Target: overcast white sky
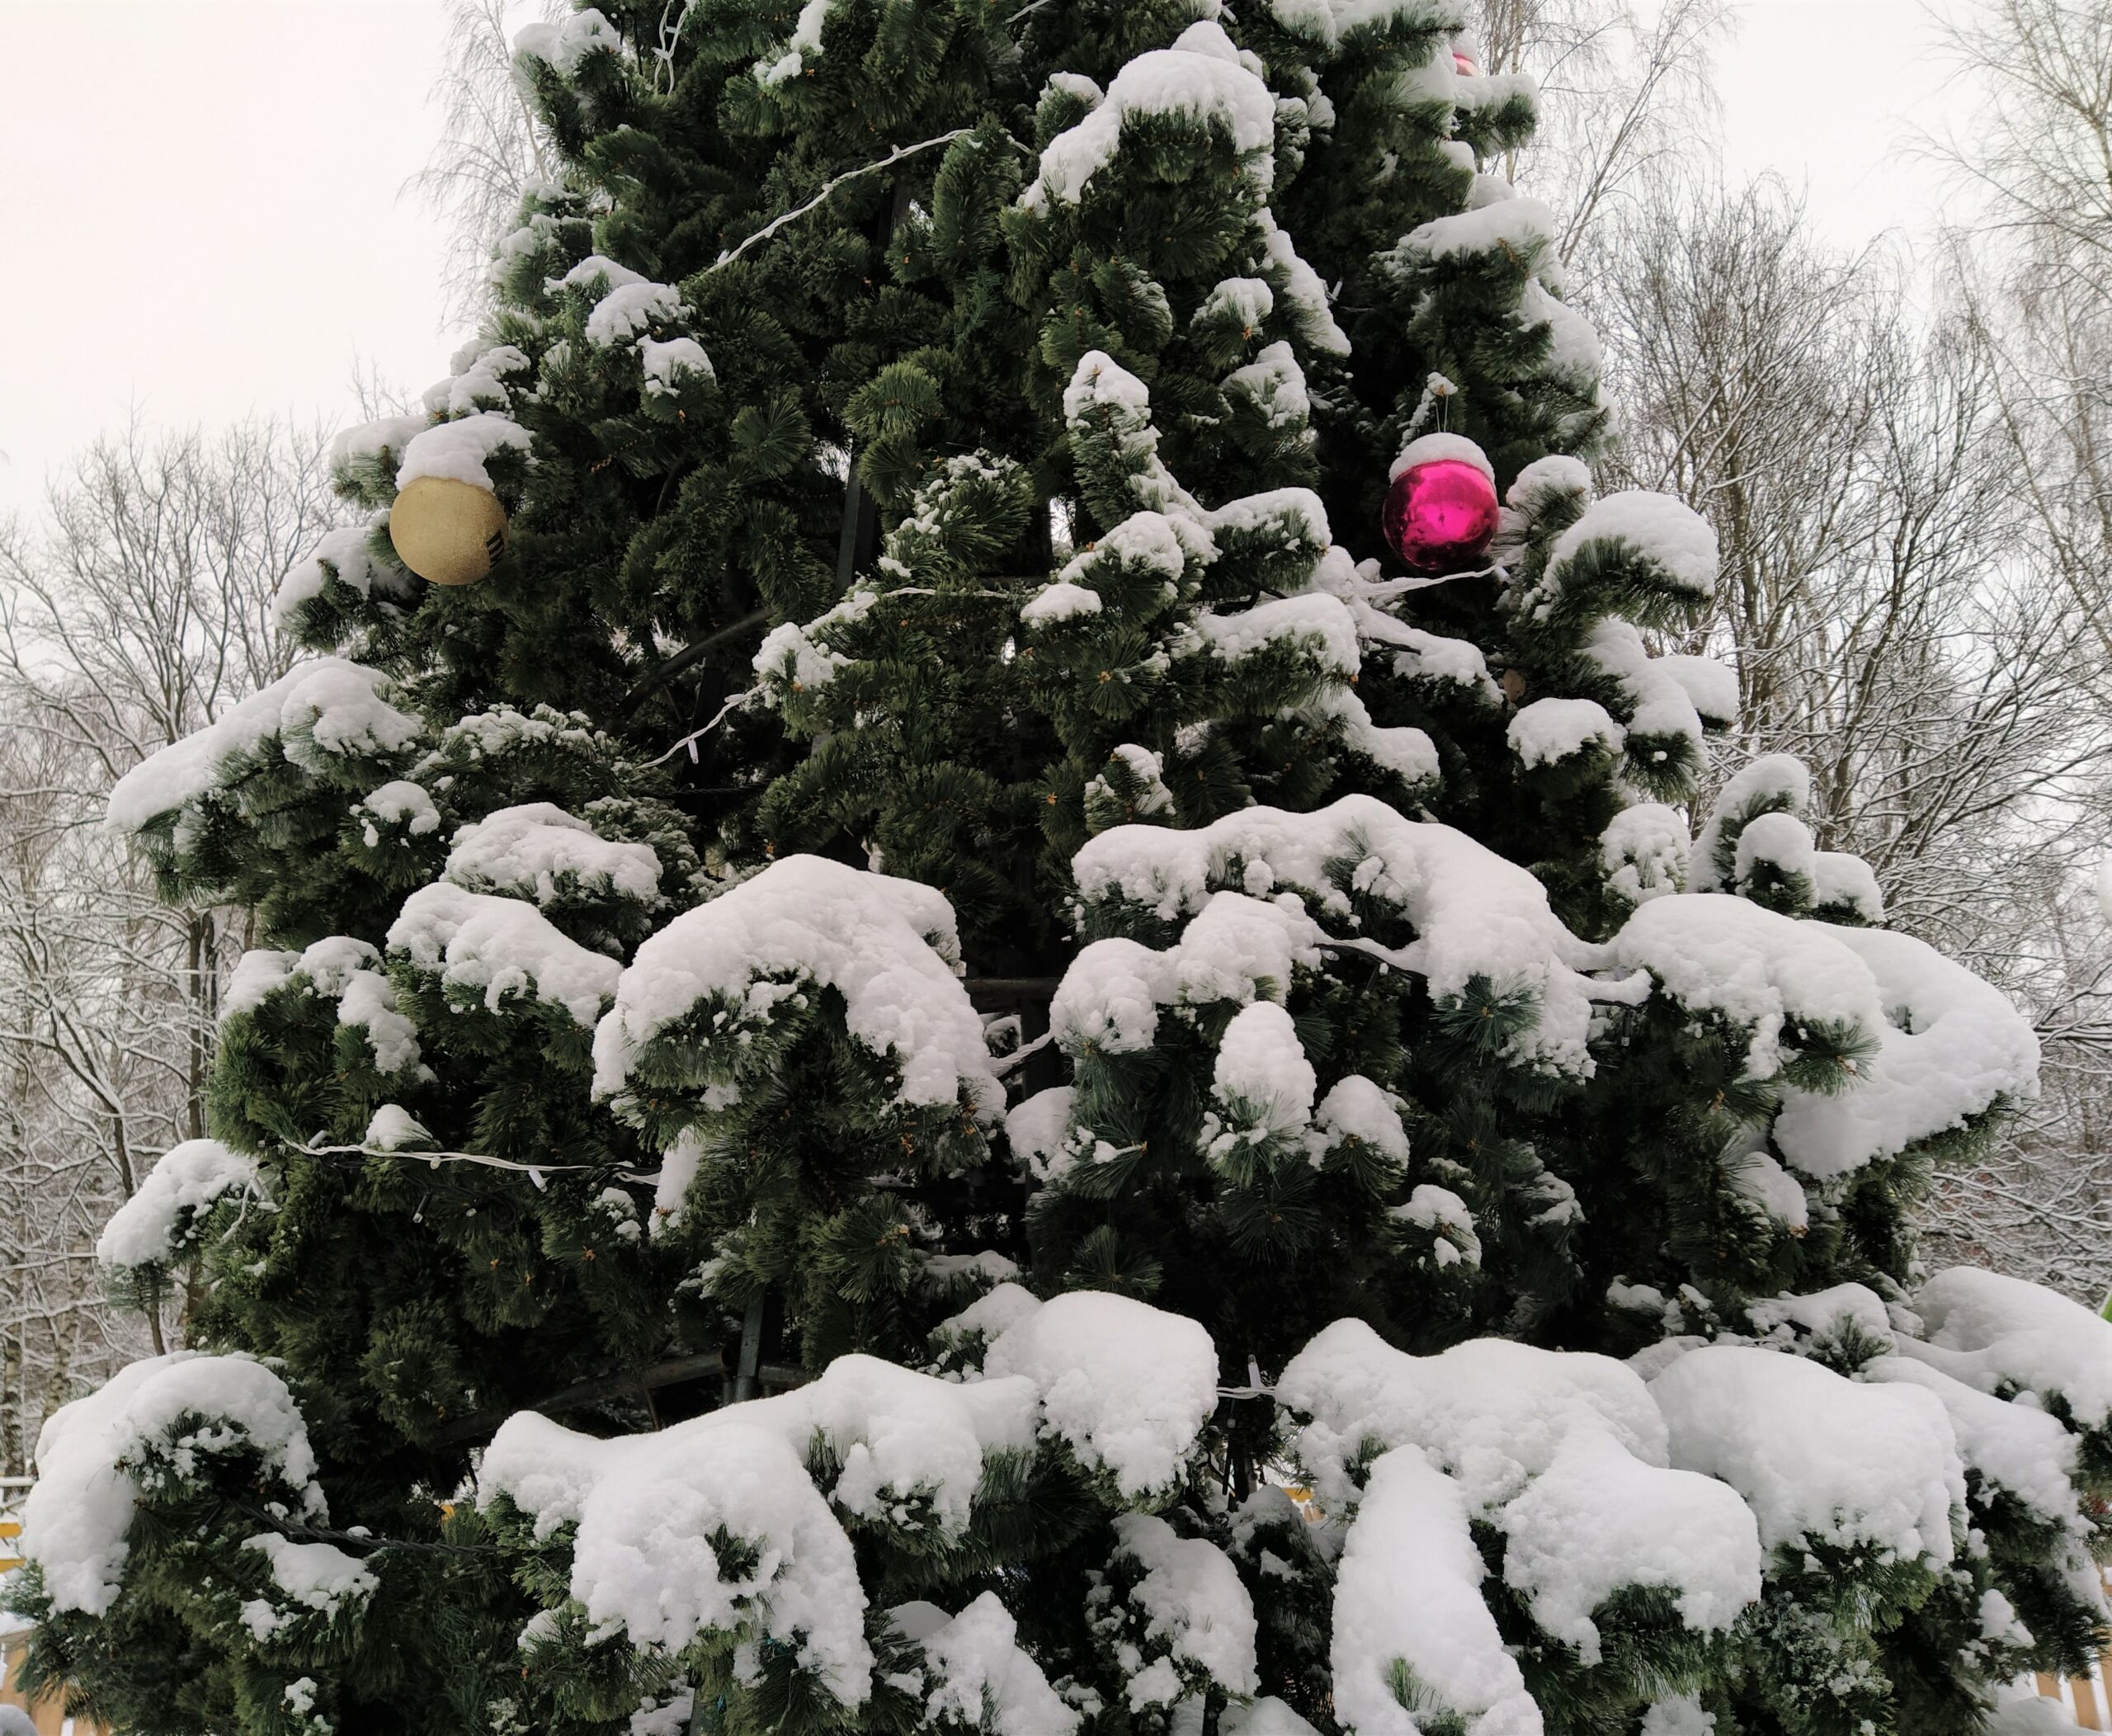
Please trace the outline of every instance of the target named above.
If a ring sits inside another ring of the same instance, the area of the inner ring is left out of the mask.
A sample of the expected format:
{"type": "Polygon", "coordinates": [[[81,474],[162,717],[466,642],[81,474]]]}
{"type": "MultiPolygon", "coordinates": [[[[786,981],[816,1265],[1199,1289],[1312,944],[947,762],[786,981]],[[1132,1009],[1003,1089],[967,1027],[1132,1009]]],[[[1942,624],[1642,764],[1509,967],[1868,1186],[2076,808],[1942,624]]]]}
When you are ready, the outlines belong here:
{"type": "MultiPolygon", "coordinates": [[[[356,361],[414,389],[443,374],[451,342],[438,328],[439,229],[403,184],[424,162],[436,130],[426,97],[441,57],[442,0],[0,0],[0,187],[6,191],[8,268],[0,274],[0,512],[30,507],[65,455],[134,409],[156,423],[216,422],[254,409],[349,415],[356,361]]],[[[1907,127],[1948,101],[1921,0],[1745,0],[1739,35],[1720,63],[1726,167],[1738,174],[1770,167],[1811,185],[1813,219],[1842,243],[1929,219],[1940,192],[1930,173],[1897,153],[1907,127]]]]}

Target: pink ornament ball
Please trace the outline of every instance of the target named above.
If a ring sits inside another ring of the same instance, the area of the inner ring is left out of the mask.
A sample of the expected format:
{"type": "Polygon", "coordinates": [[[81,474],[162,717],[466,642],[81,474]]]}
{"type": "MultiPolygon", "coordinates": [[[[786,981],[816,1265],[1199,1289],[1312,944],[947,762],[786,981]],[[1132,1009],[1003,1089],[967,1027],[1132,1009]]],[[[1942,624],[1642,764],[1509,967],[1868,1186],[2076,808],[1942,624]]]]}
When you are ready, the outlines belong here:
{"type": "Polygon", "coordinates": [[[1382,524],[1388,542],[1408,567],[1426,573],[1452,573],[1478,565],[1493,538],[1498,522],[1498,501],[1492,481],[1478,466],[1459,459],[1436,458],[1409,465],[1392,482],[1383,507],[1382,524]]]}
{"type": "Polygon", "coordinates": [[[1455,72],[1460,77],[1477,78],[1482,76],[1480,68],[1472,56],[1464,51],[1455,48],[1452,52],[1455,72]]]}

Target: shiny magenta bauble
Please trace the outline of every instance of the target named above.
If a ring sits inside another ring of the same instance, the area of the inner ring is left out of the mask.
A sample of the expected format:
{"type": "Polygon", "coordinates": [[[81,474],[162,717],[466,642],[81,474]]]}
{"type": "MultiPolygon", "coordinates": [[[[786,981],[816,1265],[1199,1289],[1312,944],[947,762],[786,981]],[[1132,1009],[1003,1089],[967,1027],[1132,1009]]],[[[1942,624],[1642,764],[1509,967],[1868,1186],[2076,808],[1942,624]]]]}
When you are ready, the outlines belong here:
{"type": "Polygon", "coordinates": [[[1461,50],[1454,49],[1452,52],[1455,72],[1459,76],[1478,78],[1482,75],[1478,65],[1470,55],[1461,50]]]}
{"type": "Polygon", "coordinates": [[[1498,500],[1492,481],[1478,465],[1459,459],[1433,459],[1409,465],[1391,484],[1382,512],[1383,530],[1393,550],[1412,568],[1426,573],[1452,573],[1478,565],[1492,539],[1498,525],[1498,500]]]}

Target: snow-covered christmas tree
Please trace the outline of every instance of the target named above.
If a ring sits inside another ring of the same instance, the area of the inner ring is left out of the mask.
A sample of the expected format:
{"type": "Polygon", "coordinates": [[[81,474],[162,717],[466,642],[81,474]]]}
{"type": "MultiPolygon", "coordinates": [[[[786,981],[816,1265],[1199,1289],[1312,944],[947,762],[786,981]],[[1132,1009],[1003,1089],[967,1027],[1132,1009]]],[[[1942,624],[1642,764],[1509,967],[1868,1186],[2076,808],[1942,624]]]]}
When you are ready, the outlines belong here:
{"type": "Polygon", "coordinates": [[[284,591],[283,620],[315,656],[118,786],[111,809],[176,899],[252,906],[261,938],[227,993],[209,1139],[167,1153],[101,1243],[114,1285],[149,1297],[186,1281],[192,1349],[139,1364],[53,1418],[26,1519],[35,1673],[123,1729],[200,1736],[989,1731],[994,1736],[1945,1736],[1976,1730],[2020,1672],[2081,1668],[2095,1644],[2112,1448],[2112,1324],[2014,1280],[1916,1265],[1912,1207],[2034,1083],[2032,1032],[1997,993],[1883,921],[1869,869],[1816,846],[1798,764],[1760,757],[1700,805],[1707,733],[1734,720],[1727,671],[1672,649],[1714,582],[1710,533],[1676,501],[1593,488],[1607,417],[1591,328],[1564,300],[1548,210],[1486,170],[1533,125],[1530,87],[1478,73],[1450,0],[637,0],[524,35],[517,64],[565,163],[500,251],[494,314],[418,415],[356,430],[337,448],[340,487],[369,512],[284,591]]]}

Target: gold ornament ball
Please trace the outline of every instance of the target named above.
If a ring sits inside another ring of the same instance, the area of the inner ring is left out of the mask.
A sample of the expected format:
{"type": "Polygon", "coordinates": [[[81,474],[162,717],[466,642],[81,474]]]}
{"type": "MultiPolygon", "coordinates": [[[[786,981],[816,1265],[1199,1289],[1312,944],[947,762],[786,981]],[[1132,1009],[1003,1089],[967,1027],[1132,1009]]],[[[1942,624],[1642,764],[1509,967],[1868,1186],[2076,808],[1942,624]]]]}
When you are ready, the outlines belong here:
{"type": "Polygon", "coordinates": [[[457,479],[428,476],[417,478],[400,489],[389,511],[389,537],[398,556],[410,570],[432,583],[450,587],[471,584],[484,578],[503,554],[510,540],[507,511],[492,491],[457,479]]]}

